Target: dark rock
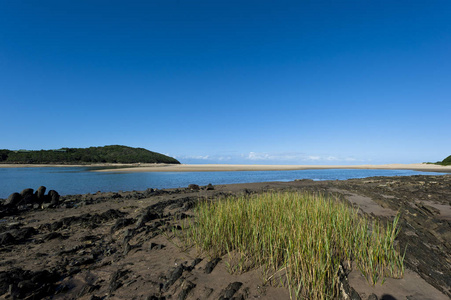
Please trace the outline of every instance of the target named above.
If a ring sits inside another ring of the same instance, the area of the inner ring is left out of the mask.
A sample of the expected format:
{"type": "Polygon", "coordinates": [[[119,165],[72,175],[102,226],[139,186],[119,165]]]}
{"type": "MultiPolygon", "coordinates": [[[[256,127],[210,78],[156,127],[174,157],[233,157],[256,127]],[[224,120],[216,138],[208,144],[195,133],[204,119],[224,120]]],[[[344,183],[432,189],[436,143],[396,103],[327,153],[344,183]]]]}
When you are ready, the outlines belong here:
{"type": "Polygon", "coordinates": [[[30,280],[25,280],[18,283],[17,286],[20,290],[28,292],[33,290],[36,289],[37,285],[38,284],[34,283],[30,280]]]}
{"type": "Polygon", "coordinates": [[[124,232],[124,236],[122,242],[123,245],[126,245],[133,237],[135,233],[135,230],[133,229],[126,229],[124,232]]]}
{"type": "Polygon", "coordinates": [[[49,224],[49,230],[52,231],[52,232],[57,230],[63,227],[63,222],[61,221],[57,221],[51,224],[49,224]]]}
{"type": "Polygon", "coordinates": [[[151,295],[147,297],[146,300],[166,300],[166,297],[163,296],[151,295]]]}
{"type": "Polygon", "coordinates": [[[8,232],[5,232],[0,234],[0,246],[6,246],[17,243],[16,242],[16,240],[12,235],[12,234],[8,232]]]}
{"type": "Polygon", "coordinates": [[[198,202],[194,200],[190,200],[190,198],[185,198],[188,200],[183,202],[183,209],[180,211],[187,211],[195,207],[196,203],[198,202]]]}
{"type": "Polygon", "coordinates": [[[0,274],[0,295],[3,295],[7,293],[9,289],[9,286],[14,283],[21,274],[19,269],[13,269],[9,271],[1,271],[0,274]]]}
{"type": "Polygon", "coordinates": [[[216,258],[207,263],[206,267],[205,268],[205,272],[206,274],[210,274],[216,266],[221,260],[220,258],[216,258]]]}
{"type": "Polygon", "coordinates": [[[242,284],[241,282],[232,282],[234,283],[230,283],[226,288],[226,289],[221,292],[221,295],[219,299],[222,300],[231,299],[236,292],[241,288],[242,284]]]}
{"type": "Polygon", "coordinates": [[[24,189],[21,193],[22,199],[18,204],[19,205],[24,205],[33,204],[37,202],[37,198],[35,194],[34,195],[34,190],[30,188],[26,188],[28,189],[24,189]]]}
{"type": "Polygon", "coordinates": [[[126,275],[130,272],[127,270],[117,270],[111,277],[111,278],[109,286],[109,293],[111,294],[123,285],[121,279],[126,278],[126,275]]]}
{"type": "Polygon", "coordinates": [[[130,251],[131,249],[132,251],[133,246],[132,246],[127,242],[124,246],[123,254],[124,256],[128,254],[130,251]]]}
{"type": "Polygon", "coordinates": [[[187,297],[189,293],[192,289],[196,287],[196,284],[195,284],[190,281],[187,281],[184,283],[185,287],[180,293],[178,297],[178,300],[185,300],[187,297]]]}
{"type": "Polygon", "coordinates": [[[253,191],[246,188],[243,190],[243,194],[245,195],[249,195],[253,193],[253,191]]]}
{"type": "Polygon", "coordinates": [[[116,193],[115,193],[110,197],[113,199],[122,198],[122,196],[120,194],[116,193]]]}
{"type": "Polygon", "coordinates": [[[369,294],[368,300],[378,300],[377,294],[376,296],[373,292],[370,296],[369,294]]]}
{"type": "Polygon", "coordinates": [[[17,229],[13,229],[9,231],[0,234],[0,245],[4,246],[21,243],[26,241],[26,240],[38,232],[34,228],[30,227],[25,227],[23,228],[17,229]]]}
{"type": "Polygon", "coordinates": [[[59,238],[62,238],[62,234],[60,233],[54,232],[50,232],[52,233],[49,233],[43,236],[43,240],[47,241],[59,238]]]}
{"type": "Polygon", "coordinates": [[[130,225],[133,224],[134,220],[135,219],[129,218],[119,218],[121,219],[117,219],[116,223],[111,227],[111,233],[113,233],[118,230],[130,225]]]}
{"type": "Polygon", "coordinates": [[[166,247],[166,246],[162,244],[158,244],[151,242],[149,246],[149,250],[160,250],[166,247]]]}
{"type": "Polygon", "coordinates": [[[8,198],[4,204],[8,206],[16,206],[22,199],[22,198],[21,194],[17,193],[12,193],[8,198]]]}
{"type": "Polygon", "coordinates": [[[54,294],[56,287],[56,282],[62,277],[58,273],[45,270],[35,272],[23,270],[19,268],[16,268],[8,271],[0,272],[0,295],[3,295],[9,291],[12,299],[41,299],[46,296],[54,294]]]}
{"type": "Polygon", "coordinates": [[[69,265],[70,267],[74,267],[86,265],[91,264],[95,262],[95,260],[93,256],[89,256],[85,257],[80,257],[75,259],[71,261],[69,265]]]}
{"type": "Polygon", "coordinates": [[[140,228],[144,226],[146,222],[148,222],[152,220],[160,218],[160,215],[155,211],[151,209],[147,209],[146,211],[139,216],[137,222],[136,220],[135,227],[136,229],[140,228]]]}
{"type": "Polygon", "coordinates": [[[45,194],[46,188],[45,186],[41,186],[37,189],[36,193],[36,197],[39,203],[43,203],[45,199],[45,194]]]}
{"type": "Polygon", "coordinates": [[[100,285],[85,284],[80,291],[77,296],[79,298],[83,296],[88,294],[92,294],[92,293],[100,288],[100,285]]]}
{"type": "Polygon", "coordinates": [[[92,215],[88,213],[78,216],[67,217],[55,222],[51,224],[43,224],[40,228],[49,230],[50,231],[55,231],[59,229],[69,227],[75,224],[80,224],[84,227],[94,229],[100,224],[106,222],[122,217],[125,214],[117,210],[111,209],[101,214],[96,214],[92,215]]]}
{"type": "Polygon", "coordinates": [[[206,186],[206,190],[214,190],[214,186],[210,183],[206,186]]]}
{"type": "Polygon", "coordinates": [[[191,264],[188,268],[187,266],[188,271],[192,271],[195,267],[198,264],[203,260],[200,258],[196,258],[191,264]]]}
{"type": "Polygon", "coordinates": [[[22,197],[34,195],[33,192],[34,190],[30,188],[26,188],[28,189],[21,190],[23,191],[20,193],[22,197]]]}
{"type": "Polygon", "coordinates": [[[182,275],[184,270],[184,266],[183,265],[179,265],[170,275],[168,281],[164,284],[163,289],[165,291],[167,291],[182,275]]]}
{"type": "Polygon", "coordinates": [[[339,274],[340,296],[344,299],[357,300],[361,300],[361,298],[358,293],[357,293],[353,287],[351,287],[346,276],[346,274],[341,265],[339,269],[339,274]]]}
{"type": "Polygon", "coordinates": [[[90,242],[96,241],[100,239],[101,239],[101,237],[94,235],[87,235],[80,238],[81,241],[92,241],[90,242]]]}
{"type": "Polygon", "coordinates": [[[125,214],[123,213],[118,210],[112,209],[110,209],[105,212],[101,214],[100,215],[100,216],[102,222],[111,220],[120,218],[121,217],[125,214]]]}
{"type": "Polygon", "coordinates": [[[175,209],[183,207],[183,203],[181,202],[176,202],[178,203],[174,203],[174,204],[169,206],[168,208],[172,210],[173,209],[175,209]]]}
{"type": "Polygon", "coordinates": [[[68,275],[71,276],[75,275],[81,272],[81,268],[78,266],[71,266],[70,268],[69,266],[68,275]]]}
{"type": "Polygon", "coordinates": [[[50,205],[53,206],[53,207],[58,205],[59,204],[60,196],[55,190],[50,190],[48,193],[48,195],[50,199],[50,205]]]}
{"type": "Polygon", "coordinates": [[[182,220],[188,218],[189,216],[182,212],[183,213],[180,213],[176,214],[176,219],[178,220],[182,220]]]}
{"type": "Polygon", "coordinates": [[[351,287],[351,291],[350,298],[352,300],[361,300],[361,299],[360,295],[356,292],[354,288],[351,287]]]}
{"type": "Polygon", "coordinates": [[[37,230],[32,227],[26,227],[19,229],[16,231],[14,231],[15,238],[20,240],[24,240],[29,238],[34,235],[38,233],[37,230]]]}
{"type": "Polygon", "coordinates": [[[188,190],[189,189],[193,191],[199,191],[200,189],[199,185],[193,184],[189,184],[188,186],[188,190]]]}

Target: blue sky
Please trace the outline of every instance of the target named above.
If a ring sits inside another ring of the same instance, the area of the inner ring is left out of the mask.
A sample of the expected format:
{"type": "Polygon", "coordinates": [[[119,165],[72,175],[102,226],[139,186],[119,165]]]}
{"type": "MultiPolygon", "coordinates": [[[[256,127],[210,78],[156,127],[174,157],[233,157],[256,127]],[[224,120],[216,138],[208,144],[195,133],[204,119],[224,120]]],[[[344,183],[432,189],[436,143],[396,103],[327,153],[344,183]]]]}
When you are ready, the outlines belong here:
{"type": "Polygon", "coordinates": [[[184,163],[316,164],[410,163],[441,160],[451,154],[451,1],[244,1],[187,1],[179,0],[137,1],[0,1],[0,88],[1,126],[0,149],[51,149],[65,147],[84,147],[116,144],[140,147],[174,156],[184,163]]]}

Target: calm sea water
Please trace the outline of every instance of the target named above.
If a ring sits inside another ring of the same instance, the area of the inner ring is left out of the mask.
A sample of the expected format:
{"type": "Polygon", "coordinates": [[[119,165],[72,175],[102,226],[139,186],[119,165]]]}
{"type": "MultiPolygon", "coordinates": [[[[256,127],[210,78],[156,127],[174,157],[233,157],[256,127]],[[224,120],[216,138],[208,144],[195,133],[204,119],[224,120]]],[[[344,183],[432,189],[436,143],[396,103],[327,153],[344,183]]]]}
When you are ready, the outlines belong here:
{"type": "Polygon", "coordinates": [[[342,180],[354,178],[362,178],[376,176],[406,176],[423,174],[441,175],[445,173],[424,172],[405,170],[374,170],[344,169],[309,170],[281,171],[245,171],[223,172],[159,172],[137,173],[92,172],[93,168],[85,167],[34,167],[32,168],[0,168],[0,198],[7,198],[12,192],[19,192],[26,188],[36,189],[41,185],[46,186],[48,190],[53,189],[64,195],[114,191],[144,190],[148,188],[169,188],[186,187],[190,184],[206,185],[211,182],[213,185],[222,184],[279,181],[292,181],[296,179],[331,180],[342,180]]]}

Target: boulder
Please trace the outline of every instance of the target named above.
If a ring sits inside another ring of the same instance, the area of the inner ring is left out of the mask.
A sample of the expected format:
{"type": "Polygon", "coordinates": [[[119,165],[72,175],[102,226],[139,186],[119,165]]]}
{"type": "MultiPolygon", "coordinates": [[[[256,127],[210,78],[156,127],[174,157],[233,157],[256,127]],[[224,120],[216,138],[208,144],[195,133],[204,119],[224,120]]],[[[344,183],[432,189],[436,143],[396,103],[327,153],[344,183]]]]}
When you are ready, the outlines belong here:
{"type": "Polygon", "coordinates": [[[16,192],[17,193],[12,193],[8,198],[5,203],[5,205],[10,206],[16,206],[22,199],[22,195],[16,192]]]}
{"type": "Polygon", "coordinates": [[[199,185],[193,184],[189,184],[188,189],[195,191],[199,191],[200,189],[199,185]]]}
{"type": "Polygon", "coordinates": [[[33,189],[29,188],[25,189],[21,192],[22,199],[19,204],[20,205],[34,204],[35,203],[37,199],[33,189]]]}
{"type": "Polygon", "coordinates": [[[25,188],[27,189],[22,190],[21,195],[23,197],[30,195],[33,195],[33,189],[29,188],[25,188]]]}
{"type": "Polygon", "coordinates": [[[39,203],[45,202],[44,201],[46,188],[45,186],[41,186],[37,189],[36,194],[36,196],[39,203]]]}
{"type": "Polygon", "coordinates": [[[50,199],[50,204],[51,206],[55,206],[59,204],[60,195],[54,190],[50,190],[48,193],[48,195],[50,199]]]}

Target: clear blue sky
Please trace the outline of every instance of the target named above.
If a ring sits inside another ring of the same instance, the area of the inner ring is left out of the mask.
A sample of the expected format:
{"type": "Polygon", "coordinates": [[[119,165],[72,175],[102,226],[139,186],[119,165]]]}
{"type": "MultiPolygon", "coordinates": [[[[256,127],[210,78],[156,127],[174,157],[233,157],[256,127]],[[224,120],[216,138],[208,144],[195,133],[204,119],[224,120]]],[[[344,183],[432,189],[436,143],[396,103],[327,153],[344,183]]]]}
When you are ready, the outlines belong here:
{"type": "Polygon", "coordinates": [[[51,149],[65,147],[84,147],[116,144],[140,147],[174,156],[184,163],[319,164],[409,163],[441,160],[451,153],[451,1],[361,1],[326,1],[316,0],[284,1],[199,1],[195,0],[119,1],[16,1],[0,0],[0,149],[51,149]]]}

